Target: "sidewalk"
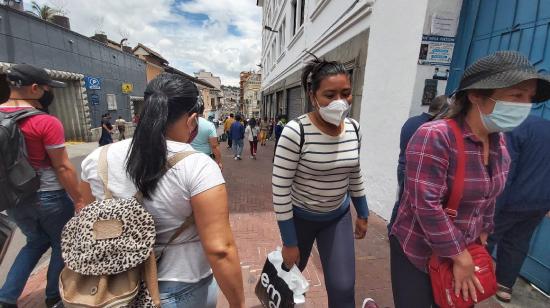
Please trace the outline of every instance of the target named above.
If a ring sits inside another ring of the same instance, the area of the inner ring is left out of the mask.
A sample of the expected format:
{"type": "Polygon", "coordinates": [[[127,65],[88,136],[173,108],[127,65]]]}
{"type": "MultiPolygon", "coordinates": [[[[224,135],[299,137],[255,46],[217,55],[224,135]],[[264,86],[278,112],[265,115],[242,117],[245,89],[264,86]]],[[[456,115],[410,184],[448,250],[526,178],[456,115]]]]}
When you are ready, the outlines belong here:
{"type": "MultiPolygon", "coordinates": [[[[281,244],[277,225],[271,203],[271,182],[273,141],[267,146],[258,148],[257,160],[249,159],[248,144],[246,145],[242,161],[234,161],[230,150],[226,148],[226,143],[221,144],[225,176],[229,196],[230,218],[232,229],[238,245],[244,283],[246,300],[246,307],[262,307],[253,292],[268,253],[281,244]]],[[[356,301],[358,306],[365,297],[373,297],[381,307],[393,307],[390,279],[389,256],[389,245],[384,220],[372,214],[369,220],[369,230],[365,240],[356,241],[356,301]]],[[[317,251],[314,247],[309,263],[304,273],[311,286],[307,294],[305,307],[327,307],[326,295],[321,264],[317,251]]],[[[46,268],[42,268],[32,276],[19,303],[20,307],[43,307],[46,268]]],[[[502,307],[495,301],[488,301],[476,307],[489,308],[502,307]]],[[[224,308],[230,306],[220,292],[218,306],[224,308]]],[[[545,307],[546,303],[541,301],[540,297],[528,307],[545,307]]],[[[523,302],[517,301],[512,305],[505,305],[509,308],[527,307],[523,302]]]]}

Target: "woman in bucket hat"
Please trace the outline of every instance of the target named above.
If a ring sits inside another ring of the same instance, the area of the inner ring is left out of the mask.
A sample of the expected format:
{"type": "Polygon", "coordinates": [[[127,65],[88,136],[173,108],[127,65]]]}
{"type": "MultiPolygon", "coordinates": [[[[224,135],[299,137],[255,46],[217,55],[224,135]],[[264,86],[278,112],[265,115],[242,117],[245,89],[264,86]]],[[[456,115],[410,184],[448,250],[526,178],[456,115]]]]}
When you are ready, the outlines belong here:
{"type": "Polygon", "coordinates": [[[390,236],[392,288],[396,307],[429,307],[434,305],[432,288],[427,269],[429,257],[433,254],[453,260],[454,294],[465,299],[470,297],[477,303],[476,289],[483,293],[482,287],[474,274],[474,265],[466,246],[477,241],[486,244],[488,234],[494,229],[493,218],[496,198],[504,189],[510,161],[502,132],[510,131],[523,122],[530,112],[532,104],[550,98],[550,79],[537,73],[526,57],[515,51],[500,51],[478,60],[465,70],[458,89],[453,96],[451,105],[444,119],[430,122],[420,127],[409,142],[406,153],[406,180],[399,211],[390,236]],[[449,218],[443,208],[452,188],[457,162],[457,150],[455,138],[448,119],[456,121],[464,137],[465,157],[464,189],[455,220],[449,218]]]}
{"type": "MultiPolygon", "coordinates": [[[[195,152],[190,145],[198,130],[197,117],[202,105],[198,90],[193,83],[178,75],[163,73],[149,83],[144,94],[145,104],[133,138],[111,144],[106,154],[108,165],[108,189],[115,198],[130,198],[139,190],[143,196],[142,205],[152,215],[156,230],[156,254],[161,256],[158,265],[159,290],[162,307],[216,307],[218,286],[226,297],[231,307],[244,307],[244,295],[241,270],[236,245],[229,224],[226,187],[220,169],[208,155],[195,152]],[[173,158],[175,153],[188,155],[169,169],[166,168],[169,158],[173,158]],[[195,219],[193,223],[176,237],[172,238],[184,223],[195,219]]],[[[88,202],[103,199],[104,193],[103,183],[98,173],[98,164],[101,148],[91,153],[82,163],[82,191],[88,202]]]]}

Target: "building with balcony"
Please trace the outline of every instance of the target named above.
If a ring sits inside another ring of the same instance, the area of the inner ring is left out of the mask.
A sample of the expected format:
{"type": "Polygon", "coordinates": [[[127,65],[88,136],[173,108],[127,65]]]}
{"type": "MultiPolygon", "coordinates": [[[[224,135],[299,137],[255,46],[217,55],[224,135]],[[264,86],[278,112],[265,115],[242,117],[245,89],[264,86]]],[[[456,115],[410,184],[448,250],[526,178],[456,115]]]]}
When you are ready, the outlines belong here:
{"type": "Polygon", "coordinates": [[[199,80],[203,81],[213,86],[213,88],[209,88],[203,96],[205,107],[204,113],[205,117],[210,117],[219,118],[223,99],[223,95],[221,78],[212,74],[212,72],[200,71],[201,72],[195,73],[195,77],[199,80]]]}
{"type": "Polygon", "coordinates": [[[248,74],[248,78],[243,82],[243,94],[244,100],[243,109],[243,115],[248,118],[255,117],[257,118],[260,117],[261,90],[261,74],[257,73],[248,74]]]}

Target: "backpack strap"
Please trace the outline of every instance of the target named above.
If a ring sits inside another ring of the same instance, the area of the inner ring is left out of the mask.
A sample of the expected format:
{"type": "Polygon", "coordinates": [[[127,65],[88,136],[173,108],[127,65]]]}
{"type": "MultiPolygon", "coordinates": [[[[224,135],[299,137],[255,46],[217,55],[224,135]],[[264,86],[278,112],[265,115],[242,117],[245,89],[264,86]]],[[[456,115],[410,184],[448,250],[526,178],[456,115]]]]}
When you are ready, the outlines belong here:
{"type": "Polygon", "coordinates": [[[348,119],[354,128],[357,138],[358,142],[360,142],[359,137],[359,132],[357,124],[356,124],[355,120],[354,120],[350,118],[348,118],[348,119]]]}
{"type": "Polygon", "coordinates": [[[0,111],[3,114],[5,119],[12,119],[17,122],[17,121],[36,115],[43,114],[47,114],[44,112],[34,108],[32,109],[24,109],[12,112],[4,112],[0,111]]]}
{"type": "Polygon", "coordinates": [[[457,149],[457,160],[456,167],[453,184],[445,210],[446,214],[453,219],[457,217],[457,211],[459,207],[463,194],[464,188],[466,160],[465,153],[464,138],[461,129],[456,121],[452,119],[448,119],[446,120],[450,127],[454,135],[457,149]]]}
{"type": "MultiPolygon", "coordinates": [[[[195,223],[194,217],[191,215],[182,223],[170,238],[168,242],[164,244],[160,254],[156,259],[158,263],[163,255],[166,248],[169,245],[187,229],[195,223]]],[[[172,168],[179,162],[189,156],[198,152],[194,151],[183,151],[175,154],[168,159],[167,166],[167,170],[172,168]]]]}
{"type": "Polygon", "coordinates": [[[107,154],[110,144],[103,146],[100,151],[100,154],[98,162],[98,175],[101,180],[103,184],[104,192],[105,199],[111,199],[113,198],[112,193],[108,188],[108,167],[107,154]]]}
{"type": "Polygon", "coordinates": [[[296,118],[295,120],[298,124],[299,125],[300,141],[299,150],[301,156],[303,146],[305,142],[305,136],[303,123],[301,122],[300,118],[296,118]]]}

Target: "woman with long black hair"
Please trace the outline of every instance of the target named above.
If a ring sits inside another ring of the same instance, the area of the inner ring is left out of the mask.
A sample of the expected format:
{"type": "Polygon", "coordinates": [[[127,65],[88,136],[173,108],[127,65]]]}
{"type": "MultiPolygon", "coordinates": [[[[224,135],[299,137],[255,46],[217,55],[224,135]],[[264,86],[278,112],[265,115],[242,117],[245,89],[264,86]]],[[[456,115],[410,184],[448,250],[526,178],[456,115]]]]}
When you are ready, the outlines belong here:
{"type": "MultiPolygon", "coordinates": [[[[219,286],[232,307],[244,307],[244,295],[240,265],[236,246],[229,224],[226,187],[220,169],[212,159],[203,153],[195,153],[178,162],[171,170],[166,168],[168,159],[177,153],[194,151],[190,144],[197,132],[197,118],[202,102],[197,88],[192,82],[178,75],[164,73],[158,76],[148,84],[144,95],[145,101],[143,110],[133,138],[110,145],[107,155],[108,167],[108,188],[115,198],[130,198],[139,190],[143,195],[143,205],[154,218],[157,234],[157,244],[167,243],[183,222],[193,218],[195,222],[166,247],[158,267],[158,273],[162,307],[215,307],[219,286]]],[[[99,149],[89,155],[82,163],[82,191],[88,203],[98,199],[103,199],[104,193],[103,183],[98,176],[98,162],[100,151],[99,149]]]]}

